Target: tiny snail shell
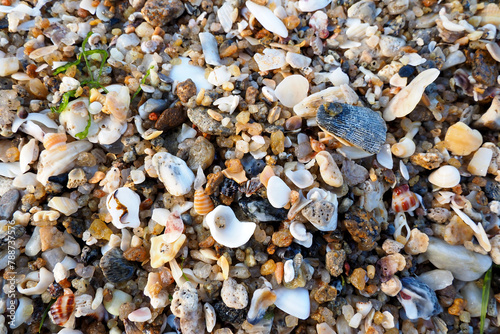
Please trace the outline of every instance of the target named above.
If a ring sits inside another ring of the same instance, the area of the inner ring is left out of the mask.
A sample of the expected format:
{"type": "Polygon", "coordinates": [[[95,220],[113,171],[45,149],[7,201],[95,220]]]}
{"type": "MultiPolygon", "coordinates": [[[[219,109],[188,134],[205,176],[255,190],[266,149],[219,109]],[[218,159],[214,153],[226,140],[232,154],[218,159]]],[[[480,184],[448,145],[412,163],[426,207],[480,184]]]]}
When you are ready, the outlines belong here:
{"type": "Polygon", "coordinates": [[[64,295],[59,297],[56,301],[50,308],[49,314],[51,318],[54,323],[60,326],[64,326],[70,319],[72,315],[76,305],[75,301],[75,297],[73,293],[70,289],[64,289],[64,295]]]}
{"type": "Polygon", "coordinates": [[[194,208],[196,212],[200,215],[205,215],[212,211],[214,209],[214,205],[213,202],[209,196],[210,195],[207,195],[203,189],[199,189],[195,191],[194,198],[194,208]]]}
{"type": "Polygon", "coordinates": [[[392,209],[396,212],[411,212],[415,210],[419,205],[419,201],[416,195],[410,191],[408,184],[404,184],[399,186],[394,189],[392,196],[392,209]]]}
{"type": "Polygon", "coordinates": [[[56,149],[63,151],[66,149],[66,144],[67,138],[66,133],[46,133],[43,138],[43,144],[44,146],[47,150],[56,149]]]}
{"type": "Polygon", "coordinates": [[[403,137],[400,142],[393,144],[391,148],[391,152],[396,156],[402,158],[407,158],[414,154],[415,152],[416,146],[413,140],[406,137],[403,137]]]}

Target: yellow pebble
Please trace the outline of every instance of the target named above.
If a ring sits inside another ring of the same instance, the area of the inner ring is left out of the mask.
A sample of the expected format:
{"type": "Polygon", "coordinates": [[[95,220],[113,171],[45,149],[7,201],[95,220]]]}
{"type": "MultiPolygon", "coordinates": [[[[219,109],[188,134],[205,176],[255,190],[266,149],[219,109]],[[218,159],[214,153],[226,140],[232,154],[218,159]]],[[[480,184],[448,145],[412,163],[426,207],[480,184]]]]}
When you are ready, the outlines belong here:
{"type": "Polygon", "coordinates": [[[181,46],[182,44],[182,39],[178,39],[174,42],[174,46],[181,46]]]}
{"type": "Polygon", "coordinates": [[[232,91],[234,88],[234,84],[230,82],[224,82],[222,86],[223,90],[228,91],[232,91]]]}

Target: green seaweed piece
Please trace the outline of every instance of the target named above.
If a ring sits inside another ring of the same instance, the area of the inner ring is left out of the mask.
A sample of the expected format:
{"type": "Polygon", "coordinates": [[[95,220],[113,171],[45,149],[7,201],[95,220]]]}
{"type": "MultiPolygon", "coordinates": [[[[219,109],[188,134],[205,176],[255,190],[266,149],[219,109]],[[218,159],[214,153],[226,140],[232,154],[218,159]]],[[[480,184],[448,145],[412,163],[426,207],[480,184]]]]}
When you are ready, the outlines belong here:
{"type": "Polygon", "coordinates": [[[60,113],[64,111],[66,108],[69,102],[69,100],[71,97],[75,97],[76,93],[76,90],[72,90],[72,91],[65,92],[62,97],[61,102],[58,108],[56,109],[55,107],[51,107],[51,110],[56,113],[60,113]]]}
{"type": "Polygon", "coordinates": [[[88,132],[91,125],[91,115],[89,111],[88,116],[88,121],[86,127],[83,131],[76,134],[75,136],[79,139],[84,139],[88,136],[88,132]]]}
{"type": "Polygon", "coordinates": [[[49,302],[48,306],[45,310],[43,314],[41,319],[39,328],[38,333],[40,333],[44,322],[52,305],[55,303],[56,299],[53,299],[49,302]]]}
{"type": "Polygon", "coordinates": [[[489,301],[491,288],[492,272],[492,267],[490,267],[488,271],[486,273],[484,279],[482,293],[481,311],[480,322],[480,334],[483,334],[484,332],[485,319],[486,317],[489,301]]]}
{"type": "Polygon", "coordinates": [[[147,71],[145,75],[141,80],[141,84],[140,85],[136,92],[134,94],[132,98],[132,100],[139,94],[142,89],[141,86],[142,85],[144,84],[147,78],[150,74],[150,71],[154,68],[153,64],[147,71]]]}

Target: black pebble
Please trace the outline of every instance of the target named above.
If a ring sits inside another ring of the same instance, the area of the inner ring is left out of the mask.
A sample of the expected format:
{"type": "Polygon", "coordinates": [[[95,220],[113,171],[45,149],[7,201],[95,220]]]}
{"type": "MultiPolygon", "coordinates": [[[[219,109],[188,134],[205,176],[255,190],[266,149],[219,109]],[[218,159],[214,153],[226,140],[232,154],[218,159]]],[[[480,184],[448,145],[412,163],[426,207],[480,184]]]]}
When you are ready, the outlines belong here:
{"type": "Polygon", "coordinates": [[[113,248],[104,254],[100,261],[100,266],[107,280],[113,283],[117,283],[125,281],[131,279],[134,274],[136,267],[133,263],[123,258],[123,252],[118,248],[113,248]]]}
{"type": "Polygon", "coordinates": [[[253,156],[249,154],[246,154],[241,160],[241,162],[246,173],[252,177],[256,176],[261,173],[264,168],[265,168],[266,164],[264,160],[258,159],[253,158],[253,156]]]}
{"type": "Polygon", "coordinates": [[[409,65],[404,65],[406,66],[401,67],[398,73],[402,77],[409,77],[414,73],[415,69],[414,67],[409,65]]]}
{"type": "Polygon", "coordinates": [[[221,321],[229,323],[241,324],[245,321],[247,313],[247,308],[243,309],[237,309],[231,308],[225,305],[224,302],[218,301],[214,306],[217,316],[221,321]]]}

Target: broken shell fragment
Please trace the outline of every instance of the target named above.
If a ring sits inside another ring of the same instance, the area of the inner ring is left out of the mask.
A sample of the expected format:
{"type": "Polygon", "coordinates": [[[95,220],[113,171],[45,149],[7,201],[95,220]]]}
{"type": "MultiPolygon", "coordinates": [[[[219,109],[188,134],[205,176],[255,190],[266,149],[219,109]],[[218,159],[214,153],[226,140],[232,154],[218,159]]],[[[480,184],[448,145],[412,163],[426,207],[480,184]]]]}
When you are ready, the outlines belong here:
{"type": "Polygon", "coordinates": [[[375,154],[379,152],[386,139],[386,123],[379,114],[368,108],[352,106],[347,104],[339,103],[329,103],[321,105],[318,109],[316,116],[317,122],[320,128],[336,137],[339,141],[348,146],[355,146],[369,153],[375,154]]]}
{"type": "Polygon", "coordinates": [[[169,236],[164,234],[159,236],[151,238],[151,244],[150,255],[151,267],[158,268],[170,261],[173,260],[183,245],[186,239],[186,234],[181,234],[179,238],[173,242],[169,242],[169,236]]]}
{"type": "Polygon", "coordinates": [[[99,263],[103,273],[107,280],[113,283],[117,283],[121,282],[126,281],[132,278],[136,269],[135,264],[127,260],[123,256],[123,252],[118,248],[112,248],[104,254],[99,263]]]}
{"type": "Polygon", "coordinates": [[[467,170],[473,175],[482,176],[486,176],[487,172],[493,156],[493,151],[488,148],[482,147],[477,150],[468,165],[467,170]]]}
{"type": "Polygon", "coordinates": [[[75,200],[65,197],[54,197],[49,201],[48,205],[49,207],[62,213],[67,216],[69,216],[78,211],[79,206],[75,200]]]}
{"type": "Polygon", "coordinates": [[[275,94],[278,99],[283,105],[287,107],[292,108],[300,102],[306,97],[309,90],[309,83],[307,79],[301,75],[291,75],[282,80],[278,85],[275,90],[275,94]]]}
{"type": "Polygon", "coordinates": [[[264,316],[268,307],[274,304],[276,300],[276,294],[271,291],[269,287],[265,287],[260,289],[255,290],[251,301],[250,308],[247,315],[247,320],[250,324],[254,325],[258,323],[264,316]]]}
{"type": "Polygon", "coordinates": [[[392,121],[397,118],[404,117],[413,111],[421,99],[424,92],[425,88],[436,80],[441,72],[437,69],[433,68],[422,72],[416,77],[395,96],[391,100],[383,112],[383,116],[386,121],[392,121]]]}
{"type": "Polygon", "coordinates": [[[338,187],[342,186],[343,182],[343,177],[336,163],[330,153],[326,151],[320,151],[315,157],[318,164],[320,168],[320,173],[322,177],[324,182],[333,187],[338,187]]]}
{"type": "Polygon", "coordinates": [[[242,222],[237,219],[233,211],[229,206],[219,205],[206,216],[205,220],[210,229],[213,238],[219,243],[227,247],[234,248],[242,246],[250,240],[256,228],[256,224],[252,222],[242,222]]]}
{"type": "Polygon", "coordinates": [[[139,227],[140,223],[139,216],[139,207],[141,201],[139,195],[129,188],[125,187],[116,189],[113,193],[108,195],[106,202],[107,209],[112,217],[112,222],[117,228],[121,229],[126,227],[133,228],[139,227]]]}
{"type": "Polygon", "coordinates": [[[449,166],[443,166],[438,169],[429,175],[428,181],[434,185],[438,187],[445,188],[452,188],[459,184],[461,178],[458,169],[453,166],[447,165],[449,166]]]}
{"type": "Polygon", "coordinates": [[[465,156],[470,154],[478,149],[483,143],[483,139],[481,133],[477,130],[472,130],[469,126],[462,122],[458,122],[449,127],[446,133],[444,141],[447,149],[451,151],[452,154],[456,155],[465,156]]]}
{"type": "Polygon", "coordinates": [[[43,267],[38,271],[31,272],[27,274],[23,280],[21,280],[17,286],[19,292],[24,295],[38,295],[43,293],[49,286],[54,280],[54,276],[53,273],[43,267]],[[33,286],[32,282],[37,282],[37,284],[33,286]],[[28,286],[27,284],[28,282],[32,283],[28,286]]]}
{"type": "Polygon", "coordinates": [[[284,23],[267,7],[259,5],[257,3],[250,1],[246,1],[245,5],[248,9],[255,17],[263,27],[271,32],[276,34],[284,38],[288,38],[288,31],[284,23]]]}
{"type": "Polygon", "coordinates": [[[285,174],[298,188],[302,189],[306,188],[310,186],[314,183],[314,179],[312,175],[308,170],[304,169],[299,169],[301,170],[294,171],[288,170],[285,174]]]}
{"type": "Polygon", "coordinates": [[[285,206],[289,202],[290,198],[291,190],[281,178],[277,176],[272,176],[269,180],[267,186],[267,193],[268,199],[272,206],[276,208],[281,208],[285,206]]]}
{"type": "Polygon", "coordinates": [[[304,320],[308,318],[310,314],[310,302],[308,290],[304,288],[289,289],[287,288],[280,288],[273,291],[276,295],[276,300],[274,304],[280,309],[285,312],[291,315],[300,319],[304,320]]]}
{"type": "Polygon", "coordinates": [[[195,178],[195,175],[187,165],[185,161],[167,152],[159,152],[154,155],[152,161],[154,168],[155,168],[159,178],[165,186],[169,193],[175,196],[179,196],[187,194],[190,190],[195,178]]]}
{"type": "Polygon", "coordinates": [[[493,100],[490,106],[486,112],[474,123],[475,126],[480,127],[486,127],[495,130],[500,130],[500,95],[497,95],[493,100]]]}
{"type": "Polygon", "coordinates": [[[439,303],[435,292],[424,283],[413,277],[406,277],[401,279],[401,282],[403,286],[397,297],[403,307],[408,318],[414,320],[421,318],[425,320],[442,312],[442,308],[439,303]]]}

